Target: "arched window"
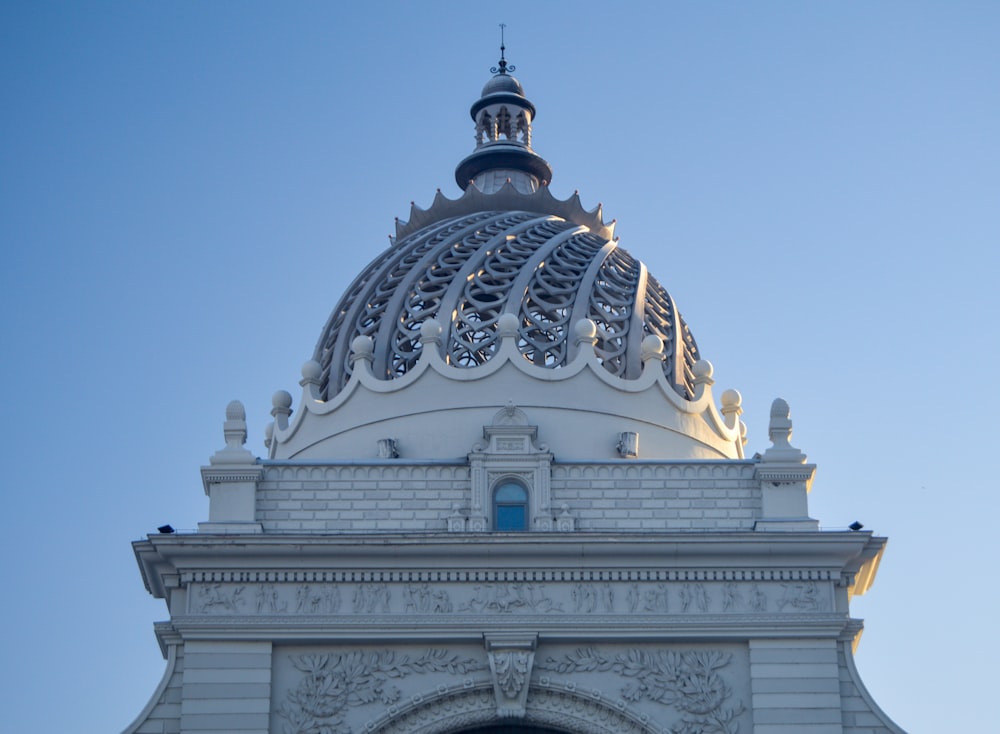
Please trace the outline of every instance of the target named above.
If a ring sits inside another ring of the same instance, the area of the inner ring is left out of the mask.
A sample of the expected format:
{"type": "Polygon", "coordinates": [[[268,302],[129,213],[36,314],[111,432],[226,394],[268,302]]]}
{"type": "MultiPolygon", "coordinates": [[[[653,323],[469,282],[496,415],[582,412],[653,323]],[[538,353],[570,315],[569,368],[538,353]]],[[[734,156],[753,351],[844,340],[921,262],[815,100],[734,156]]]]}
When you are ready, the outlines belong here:
{"type": "Polygon", "coordinates": [[[494,491],[493,500],[493,511],[494,529],[498,531],[524,531],[528,529],[528,494],[526,489],[518,483],[512,482],[501,483],[494,491]]]}

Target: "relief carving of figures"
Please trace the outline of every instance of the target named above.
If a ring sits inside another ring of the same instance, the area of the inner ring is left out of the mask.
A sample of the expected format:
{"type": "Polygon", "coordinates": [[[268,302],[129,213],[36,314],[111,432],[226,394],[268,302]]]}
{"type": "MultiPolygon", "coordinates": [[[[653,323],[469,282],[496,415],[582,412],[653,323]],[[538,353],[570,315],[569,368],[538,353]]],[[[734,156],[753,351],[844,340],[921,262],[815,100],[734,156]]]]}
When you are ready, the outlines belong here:
{"type": "Polygon", "coordinates": [[[596,612],[612,613],[614,611],[613,604],[613,590],[610,584],[605,583],[599,586],[586,583],[580,583],[575,586],[571,593],[575,612],[591,613],[596,612]]]}
{"type": "Polygon", "coordinates": [[[630,612],[634,613],[640,610],[640,604],[643,611],[654,613],[666,613],[668,609],[668,589],[666,584],[660,583],[643,591],[638,584],[633,583],[629,587],[627,594],[627,600],[630,612]]]}
{"type": "Polygon", "coordinates": [[[703,584],[697,583],[692,584],[684,584],[680,591],[680,598],[683,612],[688,612],[693,604],[699,612],[707,612],[710,601],[708,593],[703,584]]]}
{"type": "Polygon", "coordinates": [[[762,591],[760,589],[757,584],[753,584],[750,591],[750,600],[749,604],[752,611],[757,612],[763,612],[767,610],[768,599],[766,594],[762,591]]]}
{"type": "Polygon", "coordinates": [[[286,612],[288,607],[288,603],[282,600],[276,588],[273,584],[259,584],[256,594],[256,609],[257,613],[269,613],[273,614],[286,612]]]}
{"type": "Polygon", "coordinates": [[[723,611],[734,611],[744,608],[744,603],[743,597],[739,590],[739,585],[734,582],[729,582],[724,585],[723,590],[723,611]]]}
{"type": "Polygon", "coordinates": [[[199,586],[198,591],[199,603],[199,611],[203,613],[209,613],[220,610],[232,613],[236,613],[245,602],[241,595],[245,587],[241,586],[231,590],[223,589],[222,584],[214,584],[209,586],[199,586]]]}
{"type": "Polygon", "coordinates": [[[782,584],[784,591],[782,598],[777,602],[779,609],[783,609],[787,606],[800,610],[807,610],[814,611],[820,609],[819,590],[815,582],[802,582],[782,584]]]}
{"type": "Polygon", "coordinates": [[[428,584],[411,584],[403,587],[404,612],[435,613],[451,613],[452,605],[448,593],[441,589],[431,589],[428,584]]]}
{"type": "Polygon", "coordinates": [[[391,593],[389,587],[385,584],[359,584],[356,588],[353,598],[353,613],[389,613],[391,593]]]}
{"type": "Polygon", "coordinates": [[[283,734],[350,734],[350,727],[344,722],[348,707],[377,702],[390,706],[399,700],[402,692],[390,681],[404,678],[408,675],[445,672],[458,675],[485,668],[481,662],[451,654],[442,649],[430,649],[415,659],[386,650],[380,653],[360,651],[346,654],[314,654],[289,657],[292,665],[305,675],[296,687],[287,692],[286,700],[277,708],[277,714],[284,719],[283,734]]]}
{"type": "Polygon", "coordinates": [[[321,613],[334,614],[339,611],[341,600],[339,589],[335,587],[323,587],[316,589],[305,584],[299,587],[296,592],[296,612],[308,614],[317,614],[321,613]]]}
{"type": "Polygon", "coordinates": [[[490,583],[474,587],[474,597],[469,603],[461,607],[459,611],[469,611],[477,613],[485,611],[507,613],[522,609],[538,612],[563,611],[561,606],[545,596],[542,585],[519,583],[490,583]]]}
{"type": "Polygon", "coordinates": [[[622,686],[621,695],[624,700],[634,702],[646,699],[675,708],[683,715],[679,726],[669,730],[678,734],[737,734],[739,730],[738,716],[743,712],[742,702],[732,700],[732,690],[723,678],[722,671],[731,661],[731,654],[713,651],[631,650],[608,657],[593,648],[579,649],[559,659],[550,657],[538,668],[552,670],[562,674],[612,671],[635,681],[622,686]]]}
{"type": "Polygon", "coordinates": [[[630,613],[634,613],[638,610],[639,604],[642,598],[642,595],[638,584],[634,583],[629,586],[626,598],[629,610],[630,613]]]}
{"type": "Polygon", "coordinates": [[[647,589],[645,593],[645,601],[644,610],[648,612],[661,613],[666,613],[668,610],[668,594],[667,585],[661,583],[656,585],[651,589],[647,589]]]}

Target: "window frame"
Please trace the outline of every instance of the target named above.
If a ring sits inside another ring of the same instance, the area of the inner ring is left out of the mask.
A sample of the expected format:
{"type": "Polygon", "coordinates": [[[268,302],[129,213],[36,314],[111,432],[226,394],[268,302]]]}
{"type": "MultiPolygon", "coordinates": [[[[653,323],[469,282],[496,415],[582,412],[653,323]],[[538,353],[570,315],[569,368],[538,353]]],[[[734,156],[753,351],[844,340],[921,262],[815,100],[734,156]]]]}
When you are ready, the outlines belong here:
{"type": "Polygon", "coordinates": [[[531,520],[529,511],[530,503],[530,492],[523,482],[511,477],[502,477],[495,484],[491,491],[492,529],[497,532],[525,532],[529,530],[531,520]],[[501,527],[501,508],[521,508],[521,521],[518,527],[501,527]],[[498,494],[510,488],[518,490],[521,498],[515,499],[501,499],[498,494]]]}

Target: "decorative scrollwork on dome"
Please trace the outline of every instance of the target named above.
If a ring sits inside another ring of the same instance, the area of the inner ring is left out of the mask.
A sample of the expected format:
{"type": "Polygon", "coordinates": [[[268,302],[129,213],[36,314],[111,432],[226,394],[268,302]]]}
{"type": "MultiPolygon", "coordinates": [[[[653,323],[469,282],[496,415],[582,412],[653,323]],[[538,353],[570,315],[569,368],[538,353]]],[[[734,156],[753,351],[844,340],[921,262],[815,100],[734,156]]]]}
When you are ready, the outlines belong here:
{"type": "Polygon", "coordinates": [[[575,304],[583,281],[594,258],[607,243],[589,232],[576,235],[556,248],[536,270],[530,282],[521,308],[520,349],[527,359],[536,365],[553,367],[565,364],[568,359],[567,351],[575,304]]]}
{"type": "Polygon", "coordinates": [[[431,261],[424,266],[422,275],[414,281],[406,297],[391,338],[391,351],[388,372],[389,376],[401,376],[414,366],[422,348],[419,339],[420,326],[426,319],[438,317],[441,303],[456,276],[476,253],[492,239],[501,235],[509,229],[532,219],[531,215],[521,212],[498,218],[483,224],[449,247],[438,249],[431,261]]]}
{"type": "Polygon", "coordinates": [[[455,309],[449,355],[453,364],[460,367],[473,367],[486,362],[498,348],[497,321],[506,308],[514,283],[534,254],[554,237],[570,227],[567,223],[557,220],[544,222],[512,236],[488,253],[481,265],[465,284],[459,306],[455,309]]]}
{"type": "MultiPolygon", "coordinates": [[[[626,356],[629,344],[629,334],[635,306],[635,297],[642,269],[640,263],[623,250],[615,249],[603,262],[590,294],[590,305],[588,316],[598,326],[598,339],[595,350],[604,367],[611,373],[622,378],[636,377],[629,373],[626,356]]],[[[633,366],[633,372],[637,373],[639,365],[633,366]]]]}
{"type": "Polygon", "coordinates": [[[638,261],[606,237],[582,224],[555,215],[523,211],[485,211],[436,221],[396,242],[358,277],[334,311],[317,346],[315,359],[321,366],[320,395],[327,400],[346,385],[353,371],[351,345],[360,337],[368,340],[372,373],[380,379],[395,379],[413,370],[425,348],[437,349],[441,358],[457,368],[474,368],[487,362],[499,350],[503,330],[517,336],[517,347],[527,361],[544,368],[559,368],[572,360],[581,341],[574,339],[574,324],[587,317],[596,325],[595,356],[609,373],[625,380],[635,379],[643,372],[643,338],[653,334],[662,341],[662,368],[680,396],[691,398],[694,393],[693,365],[698,358],[697,345],[669,295],[638,261]],[[423,344],[422,324],[437,323],[432,342],[423,344]]]}

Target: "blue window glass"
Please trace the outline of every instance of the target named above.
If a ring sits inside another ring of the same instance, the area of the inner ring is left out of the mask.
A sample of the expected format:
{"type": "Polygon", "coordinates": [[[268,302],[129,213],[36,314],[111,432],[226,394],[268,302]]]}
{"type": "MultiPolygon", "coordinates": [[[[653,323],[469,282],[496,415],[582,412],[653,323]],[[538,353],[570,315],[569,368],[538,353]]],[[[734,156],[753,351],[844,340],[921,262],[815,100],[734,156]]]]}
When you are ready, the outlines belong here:
{"type": "Polygon", "coordinates": [[[507,483],[499,486],[494,493],[494,528],[499,531],[523,531],[527,529],[527,503],[528,497],[527,492],[521,485],[514,483],[507,483]]]}

